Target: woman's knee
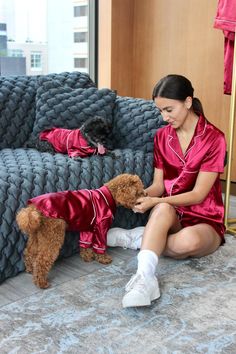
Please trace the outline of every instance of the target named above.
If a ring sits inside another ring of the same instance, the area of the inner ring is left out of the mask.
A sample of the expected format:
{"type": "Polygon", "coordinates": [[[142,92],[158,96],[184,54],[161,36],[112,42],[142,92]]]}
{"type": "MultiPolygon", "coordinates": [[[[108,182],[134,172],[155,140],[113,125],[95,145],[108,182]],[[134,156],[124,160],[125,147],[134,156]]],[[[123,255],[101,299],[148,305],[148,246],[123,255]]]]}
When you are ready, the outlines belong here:
{"type": "Polygon", "coordinates": [[[186,235],[186,237],[184,237],[183,244],[183,249],[184,253],[188,254],[188,256],[192,256],[196,254],[201,250],[202,246],[202,240],[199,234],[198,233],[192,234],[186,230],[185,229],[186,235]]]}
{"type": "Polygon", "coordinates": [[[176,258],[201,257],[212,253],[217,250],[220,245],[221,240],[218,234],[208,225],[202,224],[191,227],[187,227],[183,229],[178,233],[169,236],[166,249],[165,254],[176,258]]]}
{"type": "Polygon", "coordinates": [[[150,217],[152,217],[154,218],[162,216],[166,218],[175,218],[176,216],[176,212],[174,207],[167,203],[159,203],[152,209],[150,217]]]}
{"type": "Polygon", "coordinates": [[[188,231],[188,228],[186,228],[181,230],[181,235],[177,236],[173,235],[169,236],[168,240],[167,241],[167,245],[165,254],[167,255],[171,255],[172,257],[181,258],[185,258],[193,256],[199,253],[202,247],[202,241],[200,236],[196,233],[193,234],[188,231]]]}

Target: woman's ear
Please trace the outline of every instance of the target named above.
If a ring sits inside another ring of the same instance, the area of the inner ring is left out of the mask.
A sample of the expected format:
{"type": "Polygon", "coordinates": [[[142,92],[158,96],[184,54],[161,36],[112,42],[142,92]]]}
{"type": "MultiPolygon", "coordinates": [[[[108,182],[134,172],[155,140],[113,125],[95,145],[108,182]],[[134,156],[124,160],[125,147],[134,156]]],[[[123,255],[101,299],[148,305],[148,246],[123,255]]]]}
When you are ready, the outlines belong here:
{"type": "Polygon", "coordinates": [[[190,109],[192,106],[192,97],[188,96],[185,100],[185,105],[187,109],[190,109]]]}

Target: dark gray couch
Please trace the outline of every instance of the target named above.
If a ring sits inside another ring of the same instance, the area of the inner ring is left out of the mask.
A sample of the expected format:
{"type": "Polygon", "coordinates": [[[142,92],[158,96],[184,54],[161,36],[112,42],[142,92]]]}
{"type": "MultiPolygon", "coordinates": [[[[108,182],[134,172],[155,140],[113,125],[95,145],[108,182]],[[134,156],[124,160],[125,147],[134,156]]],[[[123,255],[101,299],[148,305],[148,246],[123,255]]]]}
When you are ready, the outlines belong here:
{"type": "MultiPolygon", "coordinates": [[[[26,241],[25,237],[19,230],[15,221],[15,216],[18,210],[25,205],[28,199],[43,193],[70,189],[97,188],[110,179],[121,173],[131,173],[139,175],[146,186],[150,184],[153,174],[153,139],[155,132],[163,123],[160,113],[155,107],[152,101],[127,97],[117,97],[115,92],[107,89],[97,90],[94,84],[87,74],[76,72],[29,77],[24,76],[12,77],[0,77],[0,186],[0,282],[24,270],[23,253],[26,241]],[[62,154],[56,154],[42,153],[34,149],[24,147],[32,138],[45,128],[55,125],[70,128],[78,128],[85,119],[93,114],[97,114],[105,116],[112,121],[113,131],[112,142],[116,157],[108,156],[94,156],[76,161],[62,154]]],[[[145,224],[148,215],[139,215],[118,207],[113,226],[129,228],[145,224]]],[[[65,243],[60,256],[68,256],[77,252],[78,234],[67,233],[65,243]]]]}

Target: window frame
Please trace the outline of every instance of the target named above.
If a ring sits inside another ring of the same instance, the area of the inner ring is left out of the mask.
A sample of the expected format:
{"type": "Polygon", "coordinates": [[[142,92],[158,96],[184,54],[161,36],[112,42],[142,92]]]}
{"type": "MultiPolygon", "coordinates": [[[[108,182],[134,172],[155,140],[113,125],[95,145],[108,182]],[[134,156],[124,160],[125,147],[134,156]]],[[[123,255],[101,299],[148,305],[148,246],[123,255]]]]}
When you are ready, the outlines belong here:
{"type": "Polygon", "coordinates": [[[98,82],[98,0],[89,0],[88,3],[88,36],[89,40],[88,45],[88,54],[89,64],[88,71],[91,78],[95,83],[97,86],[98,82]]]}
{"type": "Polygon", "coordinates": [[[30,70],[35,71],[41,71],[42,69],[42,53],[39,51],[31,51],[30,54],[30,70]],[[39,61],[40,66],[32,66],[32,62],[34,64],[38,62],[39,61]],[[38,59],[37,57],[38,55],[38,59]]]}

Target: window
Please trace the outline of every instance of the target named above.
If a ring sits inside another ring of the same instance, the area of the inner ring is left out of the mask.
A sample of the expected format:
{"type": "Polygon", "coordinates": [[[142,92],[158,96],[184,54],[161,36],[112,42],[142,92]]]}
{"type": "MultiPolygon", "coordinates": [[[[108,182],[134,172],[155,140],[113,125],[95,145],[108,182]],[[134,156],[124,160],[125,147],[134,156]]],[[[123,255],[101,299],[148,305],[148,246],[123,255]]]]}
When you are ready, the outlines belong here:
{"type": "MultiPolygon", "coordinates": [[[[39,0],[35,1],[29,0],[0,0],[0,8],[5,8],[0,14],[0,57],[5,56],[6,65],[12,70],[12,66],[10,56],[18,57],[22,56],[22,50],[25,61],[25,67],[20,74],[25,75],[46,75],[52,73],[71,72],[75,70],[86,72],[90,75],[91,79],[96,82],[97,78],[97,45],[98,41],[97,34],[98,0],[39,0]],[[82,59],[77,61],[75,58],[82,59]]],[[[16,70],[17,76],[20,72],[16,70]]]]}
{"type": "Polygon", "coordinates": [[[88,33],[86,32],[74,32],[74,42],[77,43],[81,43],[88,42],[88,33]]]}
{"type": "Polygon", "coordinates": [[[31,53],[31,69],[41,70],[42,68],[41,55],[42,54],[38,52],[35,52],[31,53]]]}
{"type": "Polygon", "coordinates": [[[8,49],[8,56],[13,57],[23,57],[24,55],[23,50],[19,49],[8,49]]]}
{"type": "Polygon", "coordinates": [[[74,67],[77,68],[87,68],[88,66],[88,59],[86,58],[74,58],[74,67]]]}
{"type": "Polygon", "coordinates": [[[4,23],[0,23],[0,31],[4,31],[5,33],[6,29],[6,24],[4,23]]]}
{"type": "Polygon", "coordinates": [[[77,17],[88,16],[88,6],[86,5],[82,5],[80,6],[74,6],[74,17],[77,17]]]}

